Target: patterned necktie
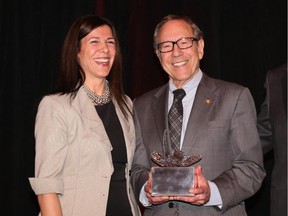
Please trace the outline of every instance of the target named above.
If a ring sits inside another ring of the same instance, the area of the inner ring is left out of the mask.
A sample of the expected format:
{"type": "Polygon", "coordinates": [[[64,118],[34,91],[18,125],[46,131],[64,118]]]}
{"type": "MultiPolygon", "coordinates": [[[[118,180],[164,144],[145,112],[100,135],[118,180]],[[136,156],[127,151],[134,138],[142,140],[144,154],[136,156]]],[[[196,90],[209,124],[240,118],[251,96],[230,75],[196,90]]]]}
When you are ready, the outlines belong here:
{"type": "Polygon", "coordinates": [[[186,94],[184,90],[182,89],[178,89],[174,91],[173,92],[174,96],[173,103],[169,111],[168,116],[168,123],[170,132],[170,136],[171,144],[172,148],[178,147],[180,150],[180,142],[182,126],[183,116],[183,109],[182,100],[186,94]]]}

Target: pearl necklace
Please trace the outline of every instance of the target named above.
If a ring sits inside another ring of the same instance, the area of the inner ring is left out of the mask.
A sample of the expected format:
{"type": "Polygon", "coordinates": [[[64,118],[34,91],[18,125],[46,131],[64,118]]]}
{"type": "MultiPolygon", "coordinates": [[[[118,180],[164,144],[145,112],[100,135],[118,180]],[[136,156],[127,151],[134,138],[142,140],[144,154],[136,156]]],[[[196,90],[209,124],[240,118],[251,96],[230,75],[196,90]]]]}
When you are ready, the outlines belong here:
{"type": "Polygon", "coordinates": [[[88,86],[84,84],[83,87],[87,95],[92,101],[92,102],[98,106],[99,105],[103,105],[108,103],[111,99],[109,85],[107,79],[105,82],[105,90],[103,95],[98,95],[93,92],[88,86]]]}

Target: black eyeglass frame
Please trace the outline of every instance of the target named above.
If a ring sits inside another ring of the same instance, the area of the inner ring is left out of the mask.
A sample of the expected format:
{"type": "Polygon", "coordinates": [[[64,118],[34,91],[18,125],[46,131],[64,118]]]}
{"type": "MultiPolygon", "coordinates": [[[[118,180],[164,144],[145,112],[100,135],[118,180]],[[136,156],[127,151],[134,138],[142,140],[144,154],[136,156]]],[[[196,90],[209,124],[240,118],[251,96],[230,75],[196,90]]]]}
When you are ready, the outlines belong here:
{"type": "Polygon", "coordinates": [[[179,49],[187,49],[193,46],[193,42],[196,41],[196,42],[199,40],[194,37],[183,37],[181,38],[176,41],[165,41],[157,44],[157,49],[158,49],[160,53],[166,53],[171,52],[175,49],[174,48],[175,43],[179,49]],[[183,48],[179,47],[178,42],[184,39],[190,39],[192,43],[191,44],[190,46],[183,48]],[[166,43],[168,42],[172,43],[172,49],[168,51],[161,51],[160,46],[162,44],[166,43]]]}

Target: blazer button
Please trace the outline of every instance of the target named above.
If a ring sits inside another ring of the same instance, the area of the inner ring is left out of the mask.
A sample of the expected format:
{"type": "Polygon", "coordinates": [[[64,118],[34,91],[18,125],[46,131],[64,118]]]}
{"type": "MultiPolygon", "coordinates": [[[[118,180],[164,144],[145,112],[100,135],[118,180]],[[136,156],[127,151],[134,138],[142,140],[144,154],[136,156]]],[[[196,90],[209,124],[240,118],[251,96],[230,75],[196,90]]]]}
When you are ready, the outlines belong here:
{"type": "Polygon", "coordinates": [[[168,206],[169,208],[173,208],[174,206],[175,205],[171,202],[169,202],[168,206]]]}

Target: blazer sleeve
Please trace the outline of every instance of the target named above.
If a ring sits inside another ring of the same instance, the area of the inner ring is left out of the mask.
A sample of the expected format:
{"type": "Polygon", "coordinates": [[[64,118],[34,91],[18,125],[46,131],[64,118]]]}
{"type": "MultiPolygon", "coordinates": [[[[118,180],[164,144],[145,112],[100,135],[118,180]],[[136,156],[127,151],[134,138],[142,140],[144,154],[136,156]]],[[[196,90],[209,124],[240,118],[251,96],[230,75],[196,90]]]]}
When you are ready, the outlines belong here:
{"type": "Polygon", "coordinates": [[[62,175],[62,169],[64,165],[68,147],[67,138],[67,130],[65,114],[65,110],[59,101],[53,96],[47,96],[42,99],[39,105],[37,114],[36,118],[35,127],[36,154],[35,159],[35,178],[29,178],[31,186],[35,193],[35,194],[54,193],[62,194],[64,190],[63,186],[62,175]]]}

